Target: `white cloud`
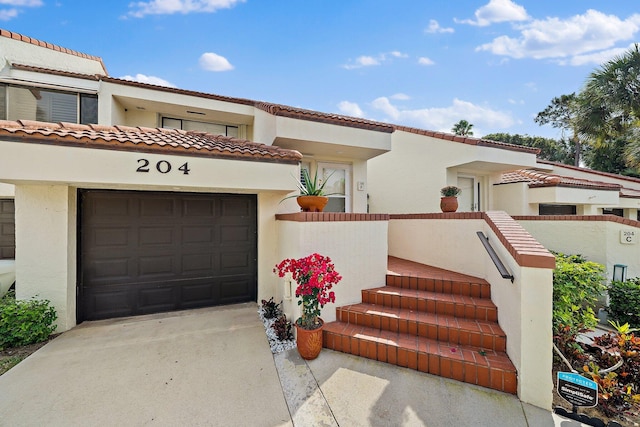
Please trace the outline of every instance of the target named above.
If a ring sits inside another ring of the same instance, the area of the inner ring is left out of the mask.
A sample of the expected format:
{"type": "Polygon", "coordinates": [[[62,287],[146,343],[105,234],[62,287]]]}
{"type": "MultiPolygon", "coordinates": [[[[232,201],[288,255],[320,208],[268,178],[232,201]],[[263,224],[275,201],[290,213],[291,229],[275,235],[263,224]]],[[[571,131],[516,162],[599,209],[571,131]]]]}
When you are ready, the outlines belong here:
{"type": "Polygon", "coordinates": [[[611,50],[618,42],[632,40],[640,30],[640,14],[635,14],[623,20],[614,15],[607,15],[595,10],[589,10],[585,14],[573,16],[565,20],[554,17],[549,17],[543,20],[534,20],[517,27],[520,32],[519,36],[515,37],[504,35],[497,37],[490,43],[484,44],[476,48],[477,51],[487,51],[497,55],[506,56],[514,58],[557,59],[570,58],[564,62],[573,65],[581,65],[585,63],[607,55],[603,50],[611,50]]]}
{"type": "Polygon", "coordinates": [[[563,60],[557,62],[561,65],[568,65],[579,66],[589,64],[594,64],[599,65],[604,63],[612,59],[617,56],[621,56],[631,48],[635,45],[633,43],[627,48],[615,48],[601,51],[589,54],[580,55],[576,55],[567,60],[569,61],[563,60]]]}
{"type": "Polygon", "coordinates": [[[226,58],[217,54],[210,52],[202,54],[199,60],[199,64],[202,69],[209,71],[213,71],[217,72],[233,70],[234,68],[226,58]]]}
{"type": "Polygon", "coordinates": [[[426,34],[427,33],[453,33],[455,29],[448,27],[449,28],[441,27],[437,21],[438,20],[430,19],[428,27],[424,30],[426,34]]]}
{"type": "Polygon", "coordinates": [[[364,55],[357,58],[353,61],[347,64],[342,67],[348,70],[380,65],[385,62],[390,62],[392,58],[408,58],[407,54],[397,51],[393,51],[388,53],[382,53],[376,56],[368,56],[364,55]]]}
{"type": "Polygon", "coordinates": [[[391,103],[388,97],[379,97],[370,104],[373,109],[386,115],[385,121],[432,130],[446,132],[450,132],[452,124],[463,118],[473,124],[477,130],[485,126],[492,129],[505,129],[513,126],[516,122],[509,113],[495,110],[485,106],[476,105],[470,102],[457,99],[453,100],[451,105],[446,107],[414,109],[403,109],[391,103]]]}
{"type": "Polygon", "coordinates": [[[183,14],[194,13],[207,13],[214,12],[221,9],[228,9],[234,7],[236,4],[244,2],[246,0],[153,0],[151,1],[130,3],[129,8],[131,9],[127,15],[139,18],[148,15],[171,14],[179,13],[183,14]]]}
{"type": "Polygon", "coordinates": [[[0,21],[8,21],[18,16],[18,14],[22,11],[16,8],[27,7],[39,7],[43,5],[42,0],[0,0],[0,5],[7,6],[12,6],[7,9],[0,9],[0,21]]]}
{"type": "Polygon", "coordinates": [[[120,77],[121,79],[143,83],[162,86],[171,87],[175,87],[177,86],[161,78],[154,76],[149,76],[142,74],[136,74],[135,76],[127,75],[120,77]]]}
{"type": "Polygon", "coordinates": [[[403,100],[403,101],[411,99],[409,95],[402,93],[397,93],[393,95],[389,98],[396,100],[403,100]]]}
{"type": "Polygon", "coordinates": [[[4,21],[8,21],[14,18],[18,15],[18,10],[16,9],[2,9],[4,10],[0,10],[0,20],[4,21]]]}
{"type": "Polygon", "coordinates": [[[38,7],[43,5],[43,4],[41,0],[0,0],[0,4],[3,5],[15,6],[20,7],[38,7]]]}
{"type": "Polygon", "coordinates": [[[430,66],[430,65],[434,65],[435,63],[434,61],[427,57],[421,57],[418,59],[418,63],[421,65],[430,66]]]}
{"type": "Polygon", "coordinates": [[[475,12],[475,20],[468,19],[466,20],[454,20],[458,23],[480,26],[487,26],[493,23],[521,21],[525,21],[529,19],[529,17],[524,7],[517,4],[510,0],[490,0],[488,4],[479,8],[475,12]]]}
{"type": "Polygon", "coordinates": [[[343,101],[338,104],[338,108],[341,113],[346,115],[360,118],[364,117],[364,113],[357,103],[353,103],[348,101],[343,101]]]}

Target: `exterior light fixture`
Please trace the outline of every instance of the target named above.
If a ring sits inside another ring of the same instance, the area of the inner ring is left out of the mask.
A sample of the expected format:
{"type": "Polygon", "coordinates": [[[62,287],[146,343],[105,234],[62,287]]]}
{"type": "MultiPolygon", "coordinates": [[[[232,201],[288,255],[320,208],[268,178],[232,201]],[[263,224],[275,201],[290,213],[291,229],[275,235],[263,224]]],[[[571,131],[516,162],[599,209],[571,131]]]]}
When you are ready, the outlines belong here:
{"type": "Polygon", "coordinates": [[[618,281],[622,282],[626,279],[627,265],[617,264],[616,263],[613,267],[613,281],[618,281]]]}

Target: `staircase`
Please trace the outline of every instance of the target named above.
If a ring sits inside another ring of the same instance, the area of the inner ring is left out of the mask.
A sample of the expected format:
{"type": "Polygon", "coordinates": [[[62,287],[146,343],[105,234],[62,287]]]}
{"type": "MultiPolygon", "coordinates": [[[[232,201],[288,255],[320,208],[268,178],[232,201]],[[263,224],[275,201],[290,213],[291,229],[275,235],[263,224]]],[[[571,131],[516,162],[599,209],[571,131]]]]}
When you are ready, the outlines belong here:
{"type": "Polygon", "coordinates": [[[485,280],[389,256],[386,286],[362,291],[362,303],[336,308],[336,322],[327,323],[324,328],[323,345],[327,348],[384,362],[513,394],[517,393],[517,372],[506,353],[506,335],[497,323],[497,309],[490,299],[490,285],[485,280]]]}

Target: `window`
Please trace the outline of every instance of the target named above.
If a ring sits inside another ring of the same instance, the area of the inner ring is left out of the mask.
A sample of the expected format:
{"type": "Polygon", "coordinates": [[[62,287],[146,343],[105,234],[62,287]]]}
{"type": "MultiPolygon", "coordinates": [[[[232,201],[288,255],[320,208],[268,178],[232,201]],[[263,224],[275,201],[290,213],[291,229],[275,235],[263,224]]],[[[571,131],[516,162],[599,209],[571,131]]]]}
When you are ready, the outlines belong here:
{"type": "Polygon", "coordinates": [[[319,176],[326,180],[324,190],[329,199],[328,203],[324,210],[326,212],[351,212],[351,166],[349,165],[330,163],[318,163],[319,176]]]}
{"type": "Polygon", "coordinates": [[[603,215],[614,215],[620,217],[624,217],[624,214],[623,209],[619,208],[603,208],[603,215]]]}
{"type": "Polygon", "coordinates": [[[238,137],[239,133],[238,130],[238,126],[231,126],[229,125],[210,123],[164,117],[162,119],[162,127],[170,129],[179,129],[187,131],[200,131],[215,135],[222,135],[232,137],[238,137]]]}
{"type": "Polygon", "coordinates": [[[18,120],[22,119],[49,122],[65,122],[87,124],[98,122],[98,100],[97,95],[58,91],[34,87],[28,87],[8,85],[0,85],[0,118],[8,120],[18,120]]]}
{"type": "Polygon", "coordinates": [[[543,204],[539,204],[539,215],[576,215],[577,210],[575,205],[561,205],[543,204]]]}

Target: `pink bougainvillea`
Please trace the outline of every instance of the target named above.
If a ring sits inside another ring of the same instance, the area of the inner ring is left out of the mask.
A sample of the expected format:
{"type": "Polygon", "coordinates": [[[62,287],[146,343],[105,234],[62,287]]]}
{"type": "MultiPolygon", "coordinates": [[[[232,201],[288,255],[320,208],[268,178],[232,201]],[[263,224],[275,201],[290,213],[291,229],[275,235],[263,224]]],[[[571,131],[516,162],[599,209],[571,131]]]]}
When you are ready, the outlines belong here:
{"type": "Polygon", "coordinates": [[[302,305],[302,317],[296,321],[300,326],[306,329],[314,329],[319,327],[320,323],[318,319],[325,304],[335,302],[335,293],[330,289],[342,279],[329,257],[314,253],[303,258],[297,259],[286,259],[275,266],[274,272],[283,278],[287,273],[291,273],[293,279],[298,285],[295,292],[296,296],[302,298],[298,301],[298,305],[302,305]]]}

